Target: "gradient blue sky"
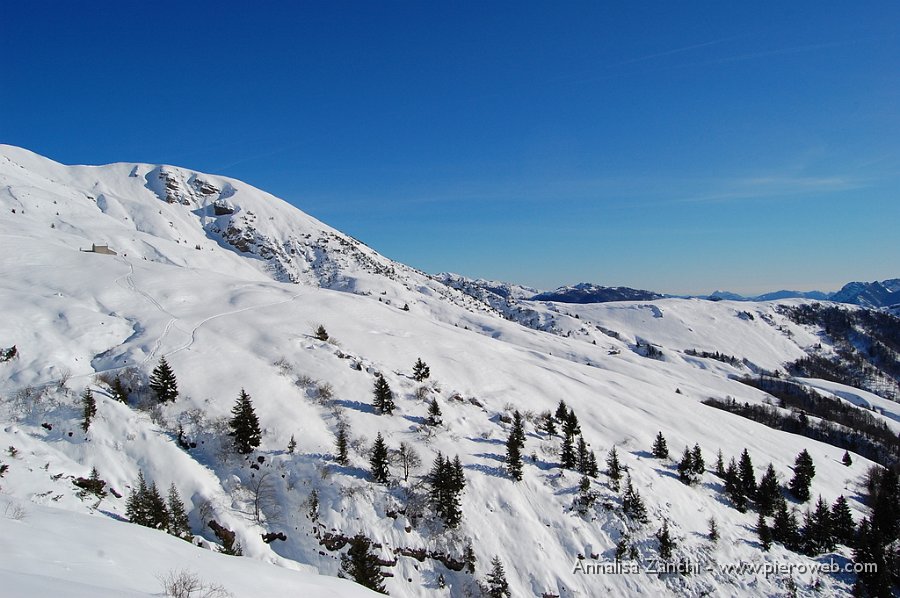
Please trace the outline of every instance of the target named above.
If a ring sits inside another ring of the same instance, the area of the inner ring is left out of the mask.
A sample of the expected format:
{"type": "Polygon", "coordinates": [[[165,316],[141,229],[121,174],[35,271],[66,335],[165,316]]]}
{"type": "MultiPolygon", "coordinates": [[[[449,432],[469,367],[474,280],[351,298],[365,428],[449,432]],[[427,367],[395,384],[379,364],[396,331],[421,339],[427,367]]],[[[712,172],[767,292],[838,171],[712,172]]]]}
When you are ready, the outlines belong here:
{"type": "Polygon", "coordinates": [[[450,271],[550,288],[580,281],[682,292],[836,289],[846,281],[900,277],[900,6],[899,2],[583,2],[216,2],[33,2],[5,3],[0,41],[0,141],[28,148],[64,163],[148,162],[173,164],[236,177],[278,195],[389,256],[429,272],[450,271]]]}

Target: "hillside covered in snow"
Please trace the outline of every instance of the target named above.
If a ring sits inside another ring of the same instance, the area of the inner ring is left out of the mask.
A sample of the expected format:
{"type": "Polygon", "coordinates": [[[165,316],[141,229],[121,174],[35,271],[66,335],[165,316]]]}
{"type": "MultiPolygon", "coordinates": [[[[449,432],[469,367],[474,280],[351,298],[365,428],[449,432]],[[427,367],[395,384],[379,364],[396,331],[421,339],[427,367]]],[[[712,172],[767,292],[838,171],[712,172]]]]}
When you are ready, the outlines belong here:
{"type": "MultiPolygon", "coordinates": [[[[801,523],[820,497],[830,508],[842,495],[855,522],[872,515],[868,471],[900,461],[896,318],[854,307],[796,299],[773,303],[674,299],[581,305],[525,300],[532,289],[423,273],[392,261],[280,200],[239,181],[164,165],[64,166],[19,148],[0,145],[0,448],[0,528],[5,539],[0,566],[19,595],[151,595],[161,591],[157,577],[180,568],[232,595],[370,596],[352,582],[333,579],[362,537],[391,596],[476,596],[492,585],[501,562],[512,596],[673,595],[848,595],[856,580],[850,539],[811,544],[798,536],[766,544],[757,533],[761,498],[750,492],[746,509],[715,462],[752,457],[748,475],[759,482],[771,463],[783,505],[801,523]],[[193,544],[125,521],[140,476],[164,493],[173,487],[183,502],[193,544]],[[236,452],[232,418],[241,392],[250,398],[261,431],[250,452],[236,452]],[[787,490],[803,450],[816,467],[806,501],[787,490]],[[163,359],[178,379],[175,400],[162,402],[150,383],[163,359]],[[387,450],[386,476],[373,475],[373,447],[380,435],[387,450]],[[695,447],[706,467],[678,471],[683,449],[695,447]],[[650,449],[661,431],[670,455],[656,457],[650,449]],[[521,480],[508,456],[511,443],[521,455],[521,480]],[[389,388],[393,406],[375,400],[378,388],[389,388]],[[94,397],[95,412],[86,423],[86,391],[94,397]],[[578,453],[567,467],[567,437],[578,453]],[[448,515],[447,501],[459,507],[460,520],[448,515]]],[[[762,520],[775,529],[774,512],[762,520]]]]}

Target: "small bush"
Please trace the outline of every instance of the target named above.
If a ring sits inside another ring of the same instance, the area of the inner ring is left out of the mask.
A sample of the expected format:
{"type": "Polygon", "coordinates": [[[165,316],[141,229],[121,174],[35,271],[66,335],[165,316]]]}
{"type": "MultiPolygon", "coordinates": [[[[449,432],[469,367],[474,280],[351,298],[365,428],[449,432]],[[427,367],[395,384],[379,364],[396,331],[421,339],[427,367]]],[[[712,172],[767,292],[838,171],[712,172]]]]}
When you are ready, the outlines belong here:
{"type": "Polygon", "coordinates": [[[162,586],[165,596],[176,598],[225,598],[234,596],[220,584],[204,582],[194,573],[184,570],[174,570],[156,577],[162,586]]]}

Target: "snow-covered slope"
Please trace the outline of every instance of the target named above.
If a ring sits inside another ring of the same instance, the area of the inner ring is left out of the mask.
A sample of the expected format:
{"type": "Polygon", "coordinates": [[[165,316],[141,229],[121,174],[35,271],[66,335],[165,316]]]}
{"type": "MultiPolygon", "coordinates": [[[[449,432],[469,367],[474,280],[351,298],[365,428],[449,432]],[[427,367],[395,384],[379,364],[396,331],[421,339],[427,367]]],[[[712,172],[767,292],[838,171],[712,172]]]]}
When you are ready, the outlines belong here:
{"type": "MultiPolygon", "coordinates": [[[[720,448],[727,459],[748,448],[759,472],[771,461],[784,482],[797,453],[808,448],[817,467],[812,491],[830,502],[843,493],[860,516],[858,482],[871,463],[857,455],[849,468],[839,462],[843,449],[771,429],[700,403],[709,397],[763,403],[767,395],[734,379],[760,368],[775,370],[821,340],[814,331],[792,323],[772,305],[684,300],[580,306],[534,302],[527,305],[552,334],[511,321],[483,302],[378,254],[281,201],[237,181],[170,167],[127,164],[69,168],[14,147],[0,150],[0,349],[16,345],[18,357],[0,365],[0,446],[13,446],[17,455],[0,457],[10,468],[0,483],[7,498],[35,511],[36,539],[52,533],[49,507],[101,517],[123,517],[126,499],[109,496],[98,505],[75,496],[71,479],[97,470],[110,487],[125,495],[141,471],[163,489],[174,483],[188,506],[193,532],[216,544],[209,520],[235,531],[248,558],[337,575],[344,538],[362,532],[377,543],[391,596],[470,595],[499,555],[515,596],[678,595],[774,595],[795,584],[803,594],[845,594],[853,576],[734,574],[714,568],[721,563],[815,562],[777,547],[764,554],[754,536],[755,516],[736,512],[720,494],[721,481],[709,472],[696,487],[679,482],[672,462],[652,459],[647,451],[657,431],[664,431],[673,453],[698,442],[710,463],[720,448]],[[614,445],[648,506],[650,522],[640,526],[621,513],[622,498],[601,476],[589,483],[599,499],[586,515],[571,510],[581,476],[558,468],[559,439],[537,431],[535,415],[555,408],[561,399],[576,411],[584,436],[601,461],[614,445]],[[655,534],[665,519],[678,539],[677,557],[715,567],[698,575],[590,575],[573,570],[577,562],[612,562],[616,543],[627,533],[645,564],[657,554],[655,534]],[[438,452],[460,456],[468,482],[462,497],[463,523],[449,531],[421,508],[423,479],[438,452]],[[98,376],[144,379],[162,356],[175,368],[181,395],[174,404],[141,408],[114,402],[98,376]],[[264,430],[261,447],[248,460],[232,453],[225,423],[242,387],[250,395],[264,430]],[[396,466],[392,485],[373,484],[367,474],[371,443],[379,431],[393,449],[406,441],[422,458],[407,481],[396,466]],[[512,410],[527,416],[524,481],[513,483],[502,466],[512,410]],[[393,415],[378,415],[370,405],[376,374],[382,374],[395,392],[397,407],[393,415]],[[89,386],[98,398],[98,415],[86,433],[81,430],[79,394],[89,386]],[[333,458],[335,432],[342,423],[350,426],[350,465],[338,465],[333,458]],[[448,567],[469,541],[477,555],[476,575],[448,567]],[[444,425],[434,428],[423,424],[432,397],[442,406],[444,425]],[[685,349],[724,352],[737,358],[734,364],[684,354],[685,349]],[[432,378],[419,384],[410,375],[419,356],[431,366],[432,378]],[[717,519],[723,538],[714,546],[704,537],[709,517],[717,519]],[[78,251],[106,243],[118,256],[78,251]],[[264,543],[263,532],[283,532],[287,539],[264,543]],[[312,336],[319,323],[331,334],[327,342],[312,336]],[[659,360],[641,354],[647,346],[658,346],[659,360]]],[[[123,593],[148,591],[146,570],[130,585],[116,585],[123,593]]],[[[96,550],[86,534],[65,534],[83,550],[96,550]]],[[[40,551],[38,545],[15,552],[17,563],[40,551]]],[[[148,533],[123,523],[112,534],[148,533]]],[[[102,565],[94,560],[82,566],[87,573],[102,565]]],[[[121,560],[118,575],[136,566],[121,560]]],[[[26,547],[32,536],[15,532],[26,547]]],[[[883,404],[888,419],[898,412],[883,404]]]]}

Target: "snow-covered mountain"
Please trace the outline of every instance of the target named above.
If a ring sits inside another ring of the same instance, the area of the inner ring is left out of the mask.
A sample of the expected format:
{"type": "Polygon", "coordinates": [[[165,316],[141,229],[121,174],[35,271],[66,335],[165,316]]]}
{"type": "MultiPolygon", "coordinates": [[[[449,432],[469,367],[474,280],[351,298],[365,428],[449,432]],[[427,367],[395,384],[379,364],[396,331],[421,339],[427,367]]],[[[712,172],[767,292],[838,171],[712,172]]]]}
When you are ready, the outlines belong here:
{"type": "MultiPolygon", "coordinates": [[[[398,264],[283,202],[239,181],[163,165],[64,166],[18,148],[0,145],[0,350],[0,436],[1,500],[2,566],[20,594],[146,595],[161,591],[154,576],[181,567],[237,596],[282,595],[285,587],[312,596],[366,595],[349,583],[315,575],[337,576],[348,538],[360,533],[371,539],[392,596],[476,596],[498,556],[514,596],[674,595],[847,595],[855,575],[814,571],[816,565],[848,562],[852,552],[844,546],[812,558],[776,545],[764,552],[755,534],[756,514],[733,509],[720,478],[707,470],[693,486],[680,482],[674,459],[656,459],[648,452],[657,432],[664,432],[673,457],[696,443],[710,465],[720,449],[727,461],[747,448],[759,477],[770,462],[786,484],[798,453],[807,449],[817,467],[810,491],[830,504],[844,494],[857,520],[868,512],[861,483],[873,461],[852,450],[852,465],[841,463],[844,447],[790,433],[703,403],[711,399],[765,407],[776,399],[739,379],[766,371],[787,378],[786,364],[814,354],[830,359],[840,348],[820,325],[793,312],[808,302],[735,303],[680,299],[581,305],[525,300],[531,289],[493,284],[470,285],[452,274],[433,277],[398,264]],[[555,411],[561,400],[577,415],[585,444],[602,464],[613,446],[647,507],[646,523],[626,514],[623,494],[604,473],[593,479],[559,467],[561,438],[539,427],[540,413],[555,411]],[[163,490],[173,484],[184,501],[197,547],[121,520],[140,472],[163,490]],[[465,475],[460,526],[448,529],[430,505],[426,476],[438,454],[459,457],[465,475]],[[249,456],[235,454],[227,422],[242,388],[250,395],[262,428],[261,445],[249,456]],[[703,568],[691,575],[608,572],[620,545],[629,549],[621,562],[644,567],[657,561],[663,521],[675,538],[674,559],[703,568]],[[379,432],[393,451],[405,444],[421,457],[408,474],[394,461],[389,485],[373,482],[368,471],[373,442],[379,432]],[[177,375],[179,396],[173,403],[155,404],[145,382],[163,356],[177,375]],[[504,465],[514,411],[525,419],[523,480],[515,482],[504,465]],[[394,390],[394,414],[381,414],[372,406],[373,386],[380,377],[394,390]],[[245,557],[212,554],[223,542],[209,523],[234,532],[245,557]],[[101,501],[74,485],[94,469],[110,491],[101,501]],[[85,432],[81,396],[91,388],[98,411],[85,432]],[[335,433],[349,431],[347,464],[335,461],[335,433]],[[118,377],[128,388],[128,405],[114,400],[111,384],[118,377]],[[411,372],[419,357],[430,366],[431,376],[418,382],[411,372]],[[442,409],[441,425],[428,425],[430,402],[442,409]],[[468,544],[475,555],[474,574],[461,563],[468,544]],[[708,519],[718,522],[719,542],[707,539],[708,519]],[[773,563],[792,564],[792,571],[765,572],[773,563]]],[[[875,424],[900,433],[900,405],[847,384],[810,378],[797,382],[847,406],[866,404],[875,424]]]]}

